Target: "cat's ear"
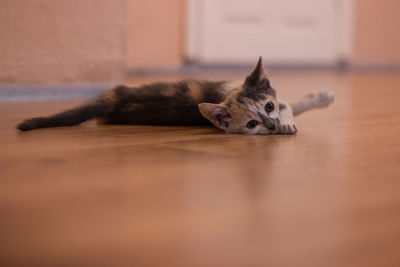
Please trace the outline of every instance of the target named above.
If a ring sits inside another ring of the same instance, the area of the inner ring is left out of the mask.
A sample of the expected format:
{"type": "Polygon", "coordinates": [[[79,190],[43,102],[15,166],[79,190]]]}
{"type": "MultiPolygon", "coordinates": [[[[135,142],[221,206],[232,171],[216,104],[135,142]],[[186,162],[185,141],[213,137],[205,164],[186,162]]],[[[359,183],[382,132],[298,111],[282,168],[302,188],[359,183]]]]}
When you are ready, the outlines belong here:
{"type": "Polygon", "coordinates": [[[226,107],[220,104],[204,103],[200,103],[199,106],[200,113],[207,119],[215,126],[223,130],[227,129],[229,126],[229,121],[231,120],[231,116],[228,111],[226,107]]]}
{"type": "Polygon", "coordinates": [[[269,87],[269,81],[268,81],[264,68],[261,57],[259,57],[258,63],[251,73],[251,74],[247,76],[244,84],[249,87],[254,87],[258,86],[261,82],[266,83],[268,83],[267,87],[268,85],[269,87]]]}

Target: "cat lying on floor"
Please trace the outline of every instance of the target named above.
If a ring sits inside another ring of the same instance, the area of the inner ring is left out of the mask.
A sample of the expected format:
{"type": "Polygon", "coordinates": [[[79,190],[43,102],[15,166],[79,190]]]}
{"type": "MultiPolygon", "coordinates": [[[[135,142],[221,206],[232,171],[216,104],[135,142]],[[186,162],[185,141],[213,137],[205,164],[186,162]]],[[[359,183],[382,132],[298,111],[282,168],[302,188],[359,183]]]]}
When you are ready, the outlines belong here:
{"type": "Polygon", "coordinates": [[[96,118],[107,124],[154,125],[206,125],[211,123],[218,128],[223,130],[227,133],[254,134],[266,135],[273,134],[295,134],[297,130],[293,117],[307,110],[327,106],[333,102],[333,93],[326,91],[322,91],[290,105],[278,99],[274,90],[265,74],[261,56],[253,71],[246,78],[242,85],[233,88],[226,82],[187,80],[174,83],[154,83],[137,87],[129,87],[122,85],[106,91],[96,98],[78,107],[49,116],[27,119],[17,126],[18,130],[25,131],[40,128],[77,125],[88,120],[96,118]]]}

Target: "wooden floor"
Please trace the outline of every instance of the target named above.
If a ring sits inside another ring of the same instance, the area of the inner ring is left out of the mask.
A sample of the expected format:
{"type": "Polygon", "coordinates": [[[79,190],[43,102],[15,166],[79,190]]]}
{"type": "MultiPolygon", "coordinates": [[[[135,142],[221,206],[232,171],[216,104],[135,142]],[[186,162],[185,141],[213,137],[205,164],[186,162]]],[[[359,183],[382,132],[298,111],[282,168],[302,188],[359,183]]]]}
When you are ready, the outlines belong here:
{"type": "MultiPolygon", "coordinates": [[[[23,118],[51,113],[73,106],[81,101],[0,103],[0,266],[151,266],[198,267],[333,266],[400,266],[400,75],[384,73],[376,74],[313,72],[276,72],[269,75],[281,99],[292,100],[324,87],[335,91],[336,101],[329,109],[307,113],[297,118],[299,133],[293,136],[252,136],[226,135],[212,128],[185,127],[99,126],[92,123],[79,127],[44,129],[19,134],[13,127],[23,118]]],[[[154,79],[148,77],[127,82],[135,83],[154,79]]],[[[225,74],[229,79],[244,75],[225,74]]]]}

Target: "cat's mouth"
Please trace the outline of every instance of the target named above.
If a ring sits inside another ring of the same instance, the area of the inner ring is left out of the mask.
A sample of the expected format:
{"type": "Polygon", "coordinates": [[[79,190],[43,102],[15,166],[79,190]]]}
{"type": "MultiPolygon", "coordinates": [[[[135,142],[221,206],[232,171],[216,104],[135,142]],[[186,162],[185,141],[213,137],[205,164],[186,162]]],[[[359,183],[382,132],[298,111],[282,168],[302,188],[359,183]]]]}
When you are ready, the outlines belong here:
{"type": "Polygon", "coordinates": [[[265,129],[258,132],[257,135],[273,135],[278,133],[279,131],[279,123],[277,126],[272,129],[265,129]]]}
{"type": "Polygon", "coordinates": [[[270,129],[270,134],[277,134],[279,131],[279,124],[275,129],[271,130],[270,129]]]}
{"type": "Polygon", "coordinates": [[[272,133],[275,134],[279,132],[279,126],[273,130],[272,133]]]}

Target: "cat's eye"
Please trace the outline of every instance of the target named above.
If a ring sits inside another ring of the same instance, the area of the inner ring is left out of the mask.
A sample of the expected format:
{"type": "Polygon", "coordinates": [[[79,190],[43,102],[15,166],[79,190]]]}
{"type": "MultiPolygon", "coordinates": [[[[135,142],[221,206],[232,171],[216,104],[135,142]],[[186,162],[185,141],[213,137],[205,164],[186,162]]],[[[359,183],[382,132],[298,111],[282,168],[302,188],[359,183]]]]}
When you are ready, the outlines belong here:
{"type": "Polygon", "coordinates": [[[252,121],[249,121],[246,125],[247,128],[251,129],[255,128],[258,124],[258,121],[254,120],[250,120],[252,121]]]}
{"type": "Polygon", "coordinates": [[[267,103],[265,107],[266,112],[272,112],[274,110],[274,106],[273,101],[272,103],[271,101],[267,103]]]}

